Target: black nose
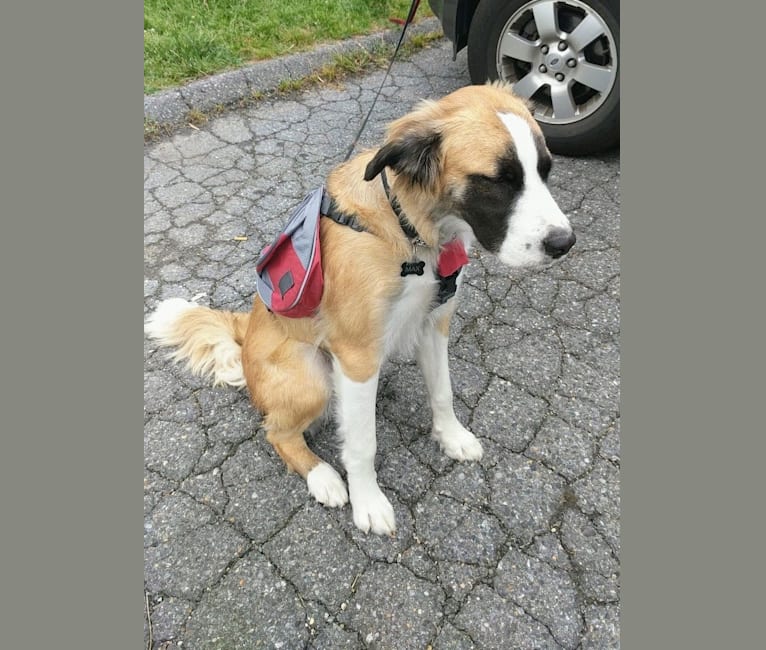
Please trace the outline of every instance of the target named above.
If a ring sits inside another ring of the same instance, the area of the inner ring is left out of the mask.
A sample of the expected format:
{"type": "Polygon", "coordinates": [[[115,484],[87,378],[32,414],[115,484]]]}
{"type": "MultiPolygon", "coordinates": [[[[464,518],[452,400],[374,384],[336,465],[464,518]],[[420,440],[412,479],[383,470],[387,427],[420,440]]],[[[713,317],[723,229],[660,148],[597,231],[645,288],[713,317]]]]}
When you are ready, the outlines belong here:
{"type": "Polygon", "coordinates": [[[568,252],[572,247],[576,240],[574,232],[567,230],[557,228],[552,230],[543,241],[543,246],[546,253],[553,258],[559,258],[568,252]]]}

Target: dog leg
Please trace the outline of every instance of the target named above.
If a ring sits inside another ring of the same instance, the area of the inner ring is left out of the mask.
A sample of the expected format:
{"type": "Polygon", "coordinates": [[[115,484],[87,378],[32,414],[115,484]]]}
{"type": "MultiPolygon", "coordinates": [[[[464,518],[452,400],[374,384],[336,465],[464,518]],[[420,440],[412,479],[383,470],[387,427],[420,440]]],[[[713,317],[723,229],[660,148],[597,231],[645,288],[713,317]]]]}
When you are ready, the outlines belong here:
{"type": "Polygon", "coordinates": [[[287,431],[277,431],[271,430],[266,434],[269,441],[291,471],[295,471],[305,479],[310,493],[318,502],[329,507],[340,507],[348,503],[348,496],[344,482],[337,471],[311,451],[306,444],[304,436],[301,430],[287,431]]]}
{"type": "Polygon", "coordinates": [[[342,451],[342,459],[347,472],[348,489],[353,511],[353,519],[356,526],[363,531],[391,535],[395,533],[395,516],[391,504],[378,485],[374,464],[376,451],[375,407],[379,373],[378,369],[367,381],[357,382],[346,375],[337,359],[334,363],[334,376],[342,451]]]}
{"type": "Polygon", "coordinates": [[[303,432],[324,414],[331,390],[329,367],[311,346],[287,341],[283,341],[265,354],[262,349],[270,332],[264,326],[262,331],[247,338],[243,347],[242,360],[245,377],[254,405],[265,414],[264,424],[268,440],[290,470],[296,472],[306,480],[309,492],[319,502],[330,507],[340,507],[349,501],[346,487],[338,472],[311,451],[306,444],[303,432]]]}
{"type": "Polygon", "coordinates": [[[447,456],[460,461],[478,460],[482,457],[483,449],[478,439],[459,422],[454,412],[453,397],[448,362],[448,337],[444,332],[448,332],[448,319],[446,325],[440,322],[439,327],[429,323],[423,332],[417,352],[417,359],[425,380],[429,395],[433,418],[432,436],[437,440],[447,456]]]}

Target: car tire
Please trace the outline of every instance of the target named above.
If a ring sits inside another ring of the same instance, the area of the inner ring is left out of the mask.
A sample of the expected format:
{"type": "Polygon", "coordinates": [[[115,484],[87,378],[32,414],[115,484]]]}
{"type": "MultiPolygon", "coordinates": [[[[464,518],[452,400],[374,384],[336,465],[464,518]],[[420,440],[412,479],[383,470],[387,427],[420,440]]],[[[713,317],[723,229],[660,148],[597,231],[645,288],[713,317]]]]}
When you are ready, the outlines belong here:
{"type": "Polygon", "coordinates": [[[535,116],[543,131],[550,151],[567,155],[591,154],[614,148],[619,142],[620,85],[619,80],[619,0],[481,0],[471,22],[467,48],[468,67],[472,83],[480,84],[501,78],[513,83],[517,93],[530,99],[537,108],[535,116]],[[580,23],[587,20],[579,34],[602,32],[589,42],[574,31],[580,23]],[[556,58],[559,43],[567,47],[562,58],[556,58]],[[545,12],[555,15],[556,22],[551,23],[545,12]],[[510,56],[500,56],[501,45],[505,54],[510,52],[510,56]],[[582,84],[581,80],[592,83],[593,87],[582,84]],[[554,103],[554,93],[558,102],[559,111],[554,103]],[[546,29],[544,21],[553,25],[546,29]]]}

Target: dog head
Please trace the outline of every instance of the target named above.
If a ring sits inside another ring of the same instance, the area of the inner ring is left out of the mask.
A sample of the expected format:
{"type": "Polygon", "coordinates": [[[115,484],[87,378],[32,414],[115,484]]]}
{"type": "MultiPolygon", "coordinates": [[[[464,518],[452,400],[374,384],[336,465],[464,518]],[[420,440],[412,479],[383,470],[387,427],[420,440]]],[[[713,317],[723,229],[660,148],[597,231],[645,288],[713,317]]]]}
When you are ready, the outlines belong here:
{"type": "Polygon", "coordinates": [[[368,164],[365,173],[365,180],[372,180],[386,167],[390,167],[400,180],[396,190],[416,195],[419,205],[427,205],[430,216],[438,227],[448,226],[458,220],[467,225],[480,245],[510,266],[532,266],[547,263],[566,254],[575,242],[575,235],[568,220],[552,197],[546,184],[551,165],[551,157],[540,129],[523,101],[513,95],[508,85],[495,83],[482,86],[467,86],[437,101],[423,101],[415,110],[390,125],[385,142],[368,164]]]}

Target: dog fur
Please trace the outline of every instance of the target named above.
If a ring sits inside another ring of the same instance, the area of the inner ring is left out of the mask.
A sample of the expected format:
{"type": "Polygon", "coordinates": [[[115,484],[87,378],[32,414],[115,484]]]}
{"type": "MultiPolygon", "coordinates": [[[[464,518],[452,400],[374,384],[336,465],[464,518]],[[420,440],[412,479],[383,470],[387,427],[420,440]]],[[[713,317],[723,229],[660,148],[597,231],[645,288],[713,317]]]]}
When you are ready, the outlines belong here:
{"type": "Polygon", "coordinates": [[[432,434],[449,457],[465,462],[482,457],[482,444],[455,417],[448,363],[448,333],[460,291],[447,302],[435,307],[437,284],[434,272],[440,245],[456,237],[468,248],[476,242],[511,267],[542,265],[566,253],[574,242],[572,228],[548,191],[545,181],[552,162],[541,132],[522,100],[515,97],[508,86],[499,83],[463,88],[437,101],[426,101],[390,125],[382,147],[362,153],[331,171],[325,186],[343,213],[354,214],[366,233],[321,218],[320,233],[325,286],[319,310],[312,318],[289,319],[269,312],[257,296],[249,314],[215,310],[178,298],[163,301],[147,321],[146,332],[162,344],[175,347],[174,359],[185,360],[192,371],[210,375],[215,383],[247,387],[253,403],[263,414],[267,438],[288,468],[305,478],[310,493],[326,506],[339,507],[351,500],[354,523],[362,530],[386,535],[396,532],[393,507],[378,486],[374,465],[376,451],[375,406],[379,374],[384,360],[394,352],[414,353],[424,376],[433,417],[432,434]],[[307,448],[303,432],[324,413],[334,394],[346,484],[337,471],[307,448]],[[425,262],[425,274],[400,276],[401,263],[413,259],[413,245],[405,236],[377,176],[385,169],[399,204],[426,244],[415,249],[416,258],[425,262]]]}

